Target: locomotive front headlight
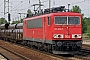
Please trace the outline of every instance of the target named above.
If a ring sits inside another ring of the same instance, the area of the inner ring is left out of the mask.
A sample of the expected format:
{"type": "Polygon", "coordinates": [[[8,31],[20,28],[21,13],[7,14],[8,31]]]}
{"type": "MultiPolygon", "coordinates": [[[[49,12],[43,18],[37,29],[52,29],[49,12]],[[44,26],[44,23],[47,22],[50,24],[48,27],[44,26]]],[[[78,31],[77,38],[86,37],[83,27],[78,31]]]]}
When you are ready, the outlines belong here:
{"type": "Polygon", "coordinates": [[[58,34],[58,38],[63,38],[63,34],[58,34]]]}
{"type": "Polygon", "coordinates": [[[77,35],[73,36],[76,38],[77,38],[77,35]]]}
{"type": "Polygon", "coordinates": [[[56,38],[63,38],[63,34],[54,34],[53,37],[56,38]]]}
{"type": "Polygon", "coordinates": [[[72,38],[81,38],[83,36],[80,34],[72,34],[72,38]]]}
{"type": "Polygon", "coordinates": [[[58,35],[56,34],[53,35],[54,38],[58,38],[58,35]]]}
{"type": "Polygon", "coordinates": [[[79,33],[78,38],[82,38],[82,35],[80,34],[79,33]]]}
{"type": "Polygon", "coordinates": [[[61,35],[58,35],[58,37],[61,37],[61,35]]]}

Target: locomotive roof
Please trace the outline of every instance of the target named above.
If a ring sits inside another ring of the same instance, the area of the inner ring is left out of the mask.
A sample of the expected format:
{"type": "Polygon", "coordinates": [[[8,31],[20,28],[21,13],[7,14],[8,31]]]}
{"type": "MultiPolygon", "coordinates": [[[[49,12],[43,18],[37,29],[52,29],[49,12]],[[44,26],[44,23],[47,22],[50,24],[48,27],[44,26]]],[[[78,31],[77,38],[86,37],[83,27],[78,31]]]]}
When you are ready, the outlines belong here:
{"type": "Polygon", "coordinates": [[[35,16],[24,19],[24,20],[33,19],[40,18],[48,16],[54,15],[67,16],[81,16],[81,14],[76,12],[59,12],[55,13],[45,14],[43,15],[35,16]]]}

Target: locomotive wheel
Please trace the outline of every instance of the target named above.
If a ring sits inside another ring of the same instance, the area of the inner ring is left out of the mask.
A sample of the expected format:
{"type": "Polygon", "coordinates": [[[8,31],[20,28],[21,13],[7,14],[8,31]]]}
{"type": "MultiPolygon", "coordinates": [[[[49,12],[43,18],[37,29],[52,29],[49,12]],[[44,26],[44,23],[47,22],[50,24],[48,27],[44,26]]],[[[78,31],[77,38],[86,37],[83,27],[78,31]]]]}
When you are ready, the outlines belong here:
{"type": "Polygon", "coordinates": [[[27,44],[28,47],[30,47],[30,41],[28,41],[27,44]]]}
{"type": "Polygon", "coordinates": [[[48,45],[46,44],[44,44],[44,51],[47,52],[48,50],[48,45]]]}
{"type": "Polygon", "coordinates": [[[48,44],[47,47],[47,52],[52,53],[52,45],[48,44]]]}
{"type": "Polygon", "coordinates": [[[39,45],[37,45],[37,49],[40,49],[40,43],[36,43],[39,45]]]}
{"type": "Polygon", "coordinates": [[[52,52],[52,45],[48,44],[44,44],[44,48],[45,52],[52,52]]]}
{"type": "Polygon", "coordinates": [[[27,41],[23,41],[23,45],[26,46],[27,45],[27,41]]]}
{"type": "Polygon", "coordinates": [[[38,43],[38,49],[42,51],[43,50],[43,46],[42,43],[38,43]]]}
{"type": "Polygon", "coordinates": [[[32,47],[31,42],[32,41],[29,41],[29,45],[27,45],[31,48],[32,47]]]}

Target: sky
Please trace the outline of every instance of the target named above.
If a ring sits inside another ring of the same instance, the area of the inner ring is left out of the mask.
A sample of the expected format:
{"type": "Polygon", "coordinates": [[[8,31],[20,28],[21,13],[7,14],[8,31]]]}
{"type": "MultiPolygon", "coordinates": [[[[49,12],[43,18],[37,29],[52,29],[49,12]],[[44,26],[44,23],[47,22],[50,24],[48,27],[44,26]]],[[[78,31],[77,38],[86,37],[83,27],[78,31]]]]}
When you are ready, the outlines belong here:
{"type": "MultiPolygon", "coordinates": [[[[11,16],[11,21],[15,20],[13,21],[20,19],[20,14],[17,13],[28,13],[26,12],[28,11],[26,10],[31,9],[32,13],[33,11],[33,7],[31,5],[39,3],[39,0],[9,0],[10,1],[9,5],[9,9],[11,16]],[[30,1],[30,2],[29,3],[29,1],[30,1]]],[[[55,7],[62,6],[62,5],[66,7],[66,9],[69,3],[70,5],[70,9],[73,8],[71,7],[76,5],[80,7],[82,11],[80,12],[84,13],[84,17],[90,17],[90,0],[51,0],[51,7],[55,7]]],[[[4,0],[0,0],[0,18],[3,17],[4,17],[4,0]]],[[[41,0],[41,3],[45,6],[42,6],[42,9],[48,8],[49,6],[49,0],[41,0]]],[[[5,12],[8,12],[8,6],[7,8],[8,4],[7,2],[8,0],[6,0],[6,1],[6,5],[5,12]]],[[[23,14],[21,16],[21,18],[23,18],[27,15],[23,14]]],[[[5,18],[7,21],[7,14],[5,14],[5,18]]]]}

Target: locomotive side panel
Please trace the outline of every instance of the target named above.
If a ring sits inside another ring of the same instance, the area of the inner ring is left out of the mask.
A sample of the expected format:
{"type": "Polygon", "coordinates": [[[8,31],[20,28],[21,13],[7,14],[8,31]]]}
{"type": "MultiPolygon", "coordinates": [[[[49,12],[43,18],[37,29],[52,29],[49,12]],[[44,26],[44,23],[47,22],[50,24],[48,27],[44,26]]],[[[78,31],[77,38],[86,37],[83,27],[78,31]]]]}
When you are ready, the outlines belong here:
{"type": "MultiPolygon", "coordinates": [[[[29,19],[24,21],[25,25],[24,23],[23,30],[23,39],[28,40],[36,41],[39,42],[43,42],[50,40],[52,40],[52,35],[51,22],[51,16],[46,16],[42,17],[30,20],[29,19]],[[35,22],[35,20],[36,20],[36,21],[35,22]]],[[[48,43],[49,42],[47,42],[47,43],[48,43]]]]}
{"type": "MultiPolygon", "coordinates": [[[[41,40],[42,41],[42,38],[43,38],[43,28],[42,28],[44,26],[42,25],[42,18],[34,19],[33,20],[28,20],[26,21],[26,24],[24,24],[24,29],[23,30],[24,32],[23,32],[24,34],[23,35],[24,37],[23,37],[25,40],[32,40],[33,41],[41,40]]],[[[25,22],[24,23],[25,23],[25,22]]]]}

